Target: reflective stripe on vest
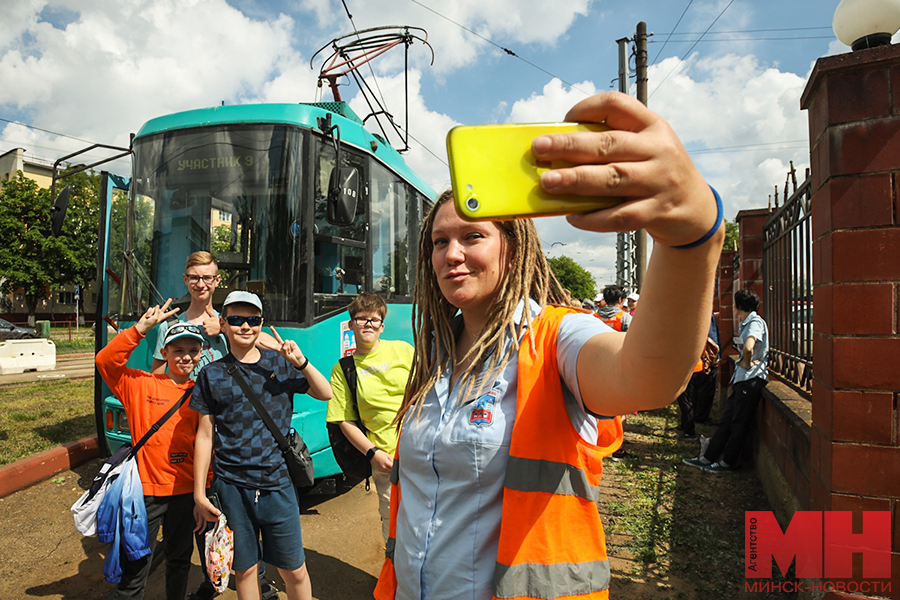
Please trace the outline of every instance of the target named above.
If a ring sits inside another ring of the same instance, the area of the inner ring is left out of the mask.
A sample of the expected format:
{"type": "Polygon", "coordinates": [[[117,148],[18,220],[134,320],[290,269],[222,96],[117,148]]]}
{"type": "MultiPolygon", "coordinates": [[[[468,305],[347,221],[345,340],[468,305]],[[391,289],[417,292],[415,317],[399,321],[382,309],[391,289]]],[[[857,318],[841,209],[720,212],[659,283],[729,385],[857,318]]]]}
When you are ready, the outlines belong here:
{"type": "MultiPolygon", "coordinates": [[[[395,455],[390,475],[390,485],[391,483],[392,493],[399,483],[399,455],[395,451],[395,455]]],[[[393,561],[396,544],[395,533],[392,529],[389,533],[390,536],[385,545],[385,557],[393,561]]]]}
{"type": "Polygon", "coordinates": [[[605,537],[596,505],[602,468],[602,457],[612,453],[621,443],[622,428],[619,418],[598,421],[598,440],[592,444],[582,439],[572,424],[565,406],[556,354],[557,334],[562,318],[574,310],[547,306],[532,325],[534,344],[524,339],[519,350],[517,386],[517,409],[504,484],[503,512],[494,581],[494,599],[559,599],[600,600],[608,598],[610,570],[605,547],[605,537]]]}
{"type": "Polygon", "coordinates": [[[572,465],[558,462],[509,456],[504,487],[511,489],[527,492],[544,492],[559,495],[575,496],[595,503],[599,498],[599,486],[591,485],[583,471],[572,465]]]}
{"type": "Polygon", "coordinates": [[[608,560],[591,562],[543,564],[528,563],[509,566],[498,564],[495,571],[494,588],[494,597],[506,599],[528,597],[548,599],[566,596],[591,594],[609,589],[610,569],[608,560]]]}

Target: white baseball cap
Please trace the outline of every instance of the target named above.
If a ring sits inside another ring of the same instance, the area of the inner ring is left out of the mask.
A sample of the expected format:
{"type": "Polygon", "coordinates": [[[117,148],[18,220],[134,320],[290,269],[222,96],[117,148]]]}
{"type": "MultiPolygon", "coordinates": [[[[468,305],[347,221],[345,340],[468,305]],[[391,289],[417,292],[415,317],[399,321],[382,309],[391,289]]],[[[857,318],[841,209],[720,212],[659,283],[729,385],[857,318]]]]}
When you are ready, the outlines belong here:
{"type": "Polygon", "coordinates": [[[639,301],[639,294],[635,292],[634,292],[630,294],[629,294],[626,299],[629,300],[639,301]]]}
{"type": "Polygon", "coordinates": [[[202,334],[202,329],[198,325],[191,323],[179,322],[169,327],[166,332],[164,338],[164,347],[175,340],[186,337],[199,341],[202,345],[207,343],[202,334]]]}
{"type": "Polygon", "coordinates": [[[262,304],[259,298],[256,294],[249,292],[240,290],[236,290],[228,294],[223,304],[223,308],[231,304],[242,303],[251,305],[257,308],[262,312],[263,309],[262,304]]]}

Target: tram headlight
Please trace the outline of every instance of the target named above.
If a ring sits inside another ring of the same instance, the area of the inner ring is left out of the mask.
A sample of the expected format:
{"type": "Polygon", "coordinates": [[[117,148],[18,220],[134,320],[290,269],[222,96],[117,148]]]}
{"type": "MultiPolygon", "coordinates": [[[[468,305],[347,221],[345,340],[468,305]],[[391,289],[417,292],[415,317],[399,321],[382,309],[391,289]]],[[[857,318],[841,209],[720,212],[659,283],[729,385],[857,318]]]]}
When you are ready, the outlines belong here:
{"type": "Polygon", "coordinates": [[[126,433],[130,433],[130,426],[128,420],[127,415],[124,410],[120,411],[117,411],[116,428],[120,431],[126,433]]]}

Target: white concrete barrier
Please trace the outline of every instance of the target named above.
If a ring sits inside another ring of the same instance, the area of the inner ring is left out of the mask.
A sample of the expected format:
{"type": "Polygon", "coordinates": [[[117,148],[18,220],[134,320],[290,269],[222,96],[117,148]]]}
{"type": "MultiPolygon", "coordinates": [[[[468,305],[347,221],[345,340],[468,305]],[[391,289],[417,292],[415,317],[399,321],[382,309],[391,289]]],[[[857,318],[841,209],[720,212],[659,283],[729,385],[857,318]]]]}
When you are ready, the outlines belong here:
{"type": "Polygon", "coordinates": [[[56,350],[54,342],[50,340],[40,338],[38,339],[19,339],[0,341],[0,375],[22,373],[27,370],[46,371],[56,369],[56,350]]]}

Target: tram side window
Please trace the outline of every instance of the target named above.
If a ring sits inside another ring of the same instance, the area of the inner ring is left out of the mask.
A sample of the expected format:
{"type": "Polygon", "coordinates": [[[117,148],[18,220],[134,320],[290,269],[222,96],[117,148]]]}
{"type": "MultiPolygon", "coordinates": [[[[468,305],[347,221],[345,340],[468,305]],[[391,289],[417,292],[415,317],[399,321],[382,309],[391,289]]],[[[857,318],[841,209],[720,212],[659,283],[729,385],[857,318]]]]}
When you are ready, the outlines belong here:
{"type": "Polygon", "coordinates": [[[409,273],[409,232],[407,202],[408,188],[400,178],[379,164],[374,164],[371,173],[370,203],[371,207],[371,243],[373,263],[373,290],[389,298],[397,296],[410,296],[409,273]]]}
{"type": "MultiPolygon", "coordinates": [[[[327,221],[327,195],[331,172],[335,163],[335,153],[332,144],[318,139],[316,143],[316,172],[314,176],[315,217],[314,232],[314,265],[313,282],[315,313],[317,318],[341,312],[357,294],[368,289],[365,258],[367,218],[367,194],[365,189],[361,190],[354,222],[346,226],[333,225],[327,221]]],[[[364,159],[345,146],[341,154],[343,166],[353,166],[359,170],[361,182],[367,179],[364,159]]]]}
{"type": "MultiPolygon", "coordinates": [[[[362,242],[366,240],[366,209],[367,205],[366,190],[362,190],[357,205],[356,215],[353,223],[346,226],[333,225],[327,221],[327,196],[331,173],[335,163],[335,151],[330,142],[324,143],[320,140],[316,140],[316,173],[314,177],[315,185],[314,193],[315,199],[315,235],[335,237],[362,242]]],[[[366,171],[363,158],[344,147],[341,154],[343,166],[356,167],[359,171],[361,181],[366,181],[365,175],[366,171]]]]}

